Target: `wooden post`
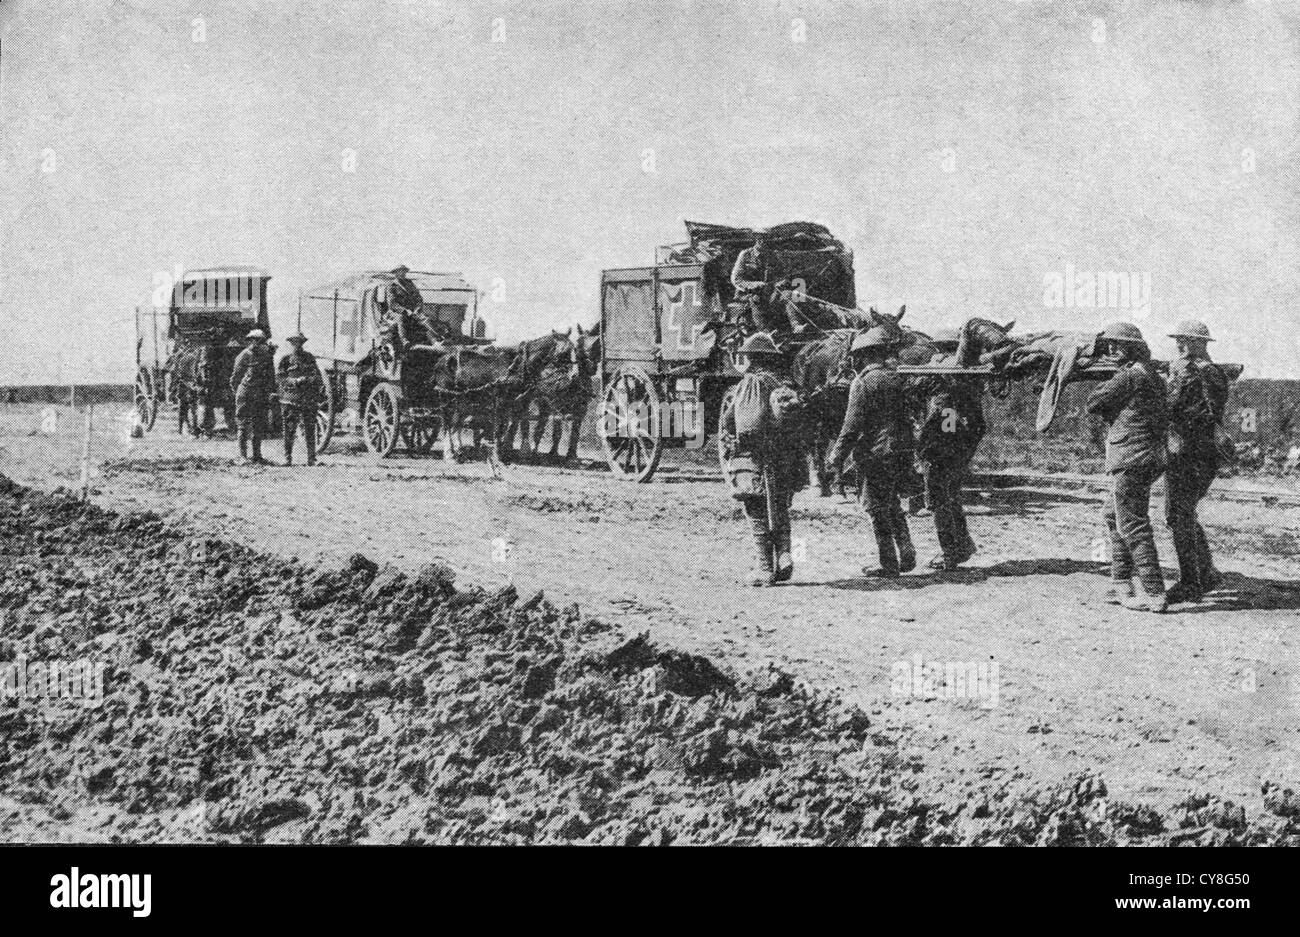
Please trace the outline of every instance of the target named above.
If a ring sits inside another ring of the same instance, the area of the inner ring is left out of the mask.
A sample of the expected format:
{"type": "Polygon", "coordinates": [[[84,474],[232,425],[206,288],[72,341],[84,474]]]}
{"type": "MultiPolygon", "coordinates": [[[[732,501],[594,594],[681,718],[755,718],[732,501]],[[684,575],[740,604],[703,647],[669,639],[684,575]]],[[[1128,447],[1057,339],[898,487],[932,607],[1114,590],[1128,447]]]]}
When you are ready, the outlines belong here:
{"type": "Polygon", "coordinates": [[[93,401],[86,405],[81,462],[81,498],[83,502],[88,500],[90,472],[90,458],[91,450],[93,401]]]}

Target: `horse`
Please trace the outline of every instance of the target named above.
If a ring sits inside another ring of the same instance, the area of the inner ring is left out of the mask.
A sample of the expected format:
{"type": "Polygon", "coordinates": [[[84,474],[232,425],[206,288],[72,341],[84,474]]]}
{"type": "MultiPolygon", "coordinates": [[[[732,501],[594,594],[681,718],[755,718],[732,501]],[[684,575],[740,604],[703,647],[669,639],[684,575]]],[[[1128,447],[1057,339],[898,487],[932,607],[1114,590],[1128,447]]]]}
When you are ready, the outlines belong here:
{"type": "Polygon", "coordinates": [[[594,392],[593,382],[600,353],[600,326],[588,333],[578,324],[576,339],[569,342],[567,346],[557,346],[553,358],[541,371],[526,390],[526,404],[536,404],[537,411],[532,437],[533,450],[538,452],[548,427],[553,432],[548,458],[558,459],[562,434],[568,429],[567,450],[562,460],[569,463],[576,459],[582,421],[594,392]]]}
{"type": "Polygon", "coordinates": [[[508,416],[509,390],[513,382],[511,372],[516,357],[511,351],[490,346],[483,347],[455,345],[439,356],[430,366],[427,380],[439,402],[440,416],[448,454],[453,454],[455,434],[465,427],[473,429],[476,446],[485,433],[489,433],[494,447],[501,448],[503,419],[508,416]]]}
{"type": "Polygon", "coordinates": [[[904,350],[925,348],[930,341],[929,337],[900,324],[907,308],[904,304],[896,315],[882,314],[872,307],[856,328],[837,329],[826,333],[823,338],[805,344],[796,351],[792,362],[791,375],[804,400],[809,427],[807,439],[812,470],[818,481],[821,496],[830,496],[831,490],[824,460],[842,425],[847,407],[849,388],[855,375],[851,363],[850,352],[853,339],[863,331],[878,326],[886,330],[892,342],[904,350]]]}
{"type": "MultiPolygon", "coordinates": [[[[513,450],[514,440],[518,434],[521,452],[528,453],[534,450],[541,435],[540,426],[529,429],[529,408],[534,399],[535,391],[543,377],[555,369],[559,360],[567,361],[573,356],[571,333],[552,330],[549,334],[521,342],[512,353],[512,360],[509,373],[512,391],[506,414],[507,421],[503,431],[504,452],[508,455],[513,450]]],[[[567,368],[567,364],[558,366],[567,368]]]]}
{"type": "MultiPolygon", "coordinates": [[[[830,496],[831,490],[824,459],[841,428],[847,407],[848,391],[854,377],[849,357],[851,343],[858,330],[844,329],[828,333],[825,338],[805,345],[795,355],[791,374],[806,401],[810,424],[810,456],[821,496],[830,496]]],[[[956,365],[966,367],[1003,360],[1020,344],[1008,335],[1016,320],[1000,325],[987,319],[971,317],[961,327],[958,349],[952,359],[956,365]]],[[[878,326],[885,328],[896,347],[895,357],[903,365],[925,365],[942,352],[930,336],[900,323],[907,309],[903,306],[896,315],[881,314],[872,308],[862,326],[866,328],[878,326]]]]}
{"type": "Polygon", "coordinates": [[[177,351],[167,364],[177,404],[177,432],[182,434],[188,429],[193,437],[213,434],[215,419],[214,410],[222,396],[220,392],[223,374],[228,381],[230,366],[218,345],[204,345],[177,351]]]}
{"type": "Polygon", "coordinates": [[[994,364],[995,368],[1003,364],[1020,343],[1009,335],[1016,322],[1014,318],[1001,326],[984,318],[972,317],[964,323],[955,359],[958,366],[966,367],[988,363],[994,364]]]}

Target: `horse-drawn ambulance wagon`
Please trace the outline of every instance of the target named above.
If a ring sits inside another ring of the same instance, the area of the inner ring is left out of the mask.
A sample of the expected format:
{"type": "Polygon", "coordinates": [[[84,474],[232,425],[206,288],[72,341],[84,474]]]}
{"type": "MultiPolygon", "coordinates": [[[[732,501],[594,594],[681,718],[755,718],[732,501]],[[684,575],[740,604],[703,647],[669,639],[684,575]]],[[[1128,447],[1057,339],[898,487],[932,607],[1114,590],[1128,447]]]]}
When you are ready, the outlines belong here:
{"type": "MultiPolygon", "coordinates": [[[[773,278],[794,301],[794,315],[815,319],[819,305],[853,309],[855,302],[852,254],[821,225],[800,222],[785,224],[763,231],[686,222],[689,242],[660,248],[653,266],[604,270],[601,285],[601,404],[595,419],[610,470],[640,482],[650,480],[667,448],[700,448],[715,431],[727,393],[741,378],[733,363],[734,352],[752,326],[729,278],[738,256],[764,235],[770,249],[773,278]]],[[[824,334],[815,327],[791,339],[796,342],[824,334]]]]}
{"type": "Polygon", "coordinates": [[[258,327],[269,337],[271,333],[267,304],[267,286],[271,275],[257,267],[234,265],[186,272],[174,282],[167,297],[156,297],[149,307],[136,307],[136,369],[134,401],[140,427],[152,429],[162,409],[175,408],[180,429],[188,428],[195,433],[210,428],[215,410],[222,410],[228,427],[233,425],[234,398],[228,381],[234,361],[248,332],[258,327]]]}
{"type": "Polygon", "coordinates": [[[477,315],[477,291],[458,273],[404,271],[402,278],[395,272],[363,272],[305,291],[299,299],[300,328],[324,373],[326,396],[320,415],[319,448],[325,448],[339,423],[359,427],[368,450],[379,457],[389,456],[400,442],[410,452],[423,455],[432,449],[440,433],[444,402],[432,373],[451,345],[481,343],[484,327],[477,315]],[[403,279],[419,292],[410,309],[395,309],[391,290],[403,279]]]}

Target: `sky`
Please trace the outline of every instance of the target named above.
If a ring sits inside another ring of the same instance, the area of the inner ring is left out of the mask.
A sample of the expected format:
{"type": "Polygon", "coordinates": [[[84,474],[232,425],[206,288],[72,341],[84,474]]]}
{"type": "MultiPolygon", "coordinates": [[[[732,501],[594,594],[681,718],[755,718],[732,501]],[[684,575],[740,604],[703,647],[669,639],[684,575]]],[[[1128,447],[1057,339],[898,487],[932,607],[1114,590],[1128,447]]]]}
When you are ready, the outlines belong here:
{"type": "Polygon", "coordinates": [[[1295,0],[965,0],[826,2],[301,2],[106,0],[4,0],[0,15],[0,384],[131,381],[134,368],[134,306],[149,303],[156,275],[236,262],[269,269],[273,326],[291,326],[299,291],[368,268],[459,270],[484,293],[479,310],[502,342],[597,321],[601,269],[651,263],[656,246],[683,240],[683,219],[752,226],[807,219],[825,224],[854,251],[859,305],[908,309],[906,321],[923,330],[957,325],[971,314],[1018,322],[1018,330],[1098,329],[1116,318],[1137,321],[1163,358],[1174,352],[1164,332],[1189,315],[1210,324],[1217,359],[1245,363],[1247,376],[1300,378],[1300,108],[1300,3],[1295,0]],[[1098,308],[1053,300],[1049,283],[1084,284],[1091,273],[1149,285],[1149,302],[1098,308]]]}

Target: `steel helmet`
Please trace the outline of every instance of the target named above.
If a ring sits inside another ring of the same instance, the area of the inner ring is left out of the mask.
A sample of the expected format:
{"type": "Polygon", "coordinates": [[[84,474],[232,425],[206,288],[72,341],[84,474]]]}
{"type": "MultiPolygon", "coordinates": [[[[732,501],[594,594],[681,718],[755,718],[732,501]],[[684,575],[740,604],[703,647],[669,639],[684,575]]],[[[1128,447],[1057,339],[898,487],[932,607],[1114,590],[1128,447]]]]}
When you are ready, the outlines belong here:
{"type": "Polygon", "coordinates": [[[748,355],[769,355],[778,356],[782,354],[773,341],[769,333],[759,332],[748,337],[741,346],[738,353],[748,355]]]}
{"type": "Polygon", "coordinates": [[[1174,331],[1169,333],[1169,337],[1196,339],[1208,342],[1215,340],[1210,337],[1209,328],[1202,322],[1190,319],[1179,322],[1174,331]]]}
{"type": "Polygon", "coordinates": [[[300,344],[304,343],[308,340],[306,336],[300,332],[296,334],[286,337],[287,342],[295,344],[300,344]]]}
{"type": "Polygon", "coordinates": [[[855,336],[851,346],[851,351],[857,351],[868,348],[877,347],[886,347],[894,343],[888,330],[882,326],[876,326],[869,329],[864,333],[860,333],[855,336]]]}
{"type": "Polygon", "coordinates": [[[253,329],[248,333],[247,338],[250,339],[264,339],[267,337],[265,332],[260,329],[253,329]]]}
{"type": "Polygon", "coordinates": [[[1113,341],[1146,345],[1145,340],[1140,330],[1136,325],[1126,322],[1116,322],[1108,325],[1101,334],[1101,338],[1113,341]]]}

